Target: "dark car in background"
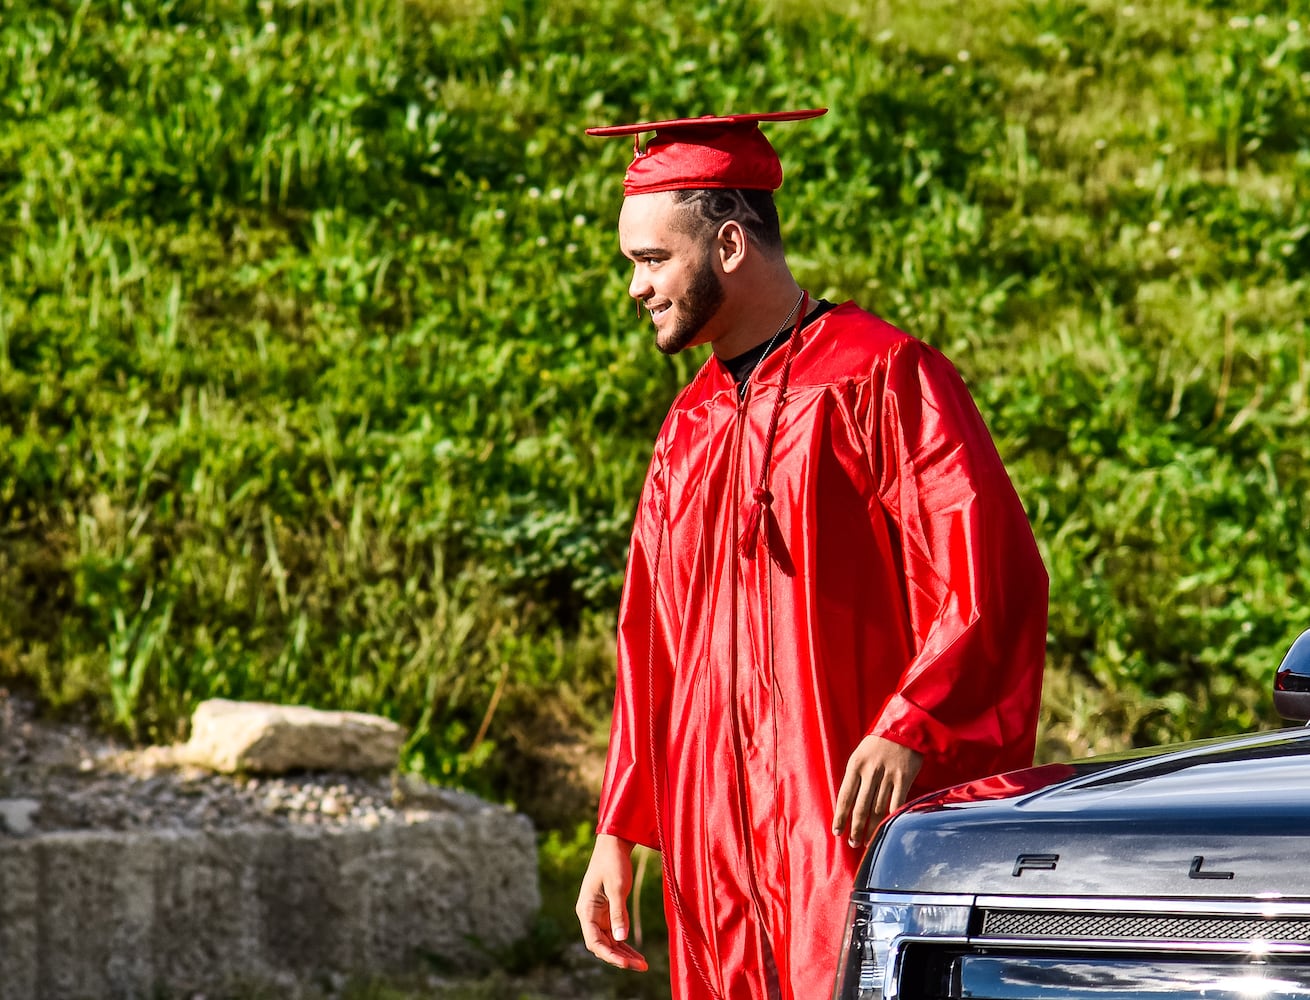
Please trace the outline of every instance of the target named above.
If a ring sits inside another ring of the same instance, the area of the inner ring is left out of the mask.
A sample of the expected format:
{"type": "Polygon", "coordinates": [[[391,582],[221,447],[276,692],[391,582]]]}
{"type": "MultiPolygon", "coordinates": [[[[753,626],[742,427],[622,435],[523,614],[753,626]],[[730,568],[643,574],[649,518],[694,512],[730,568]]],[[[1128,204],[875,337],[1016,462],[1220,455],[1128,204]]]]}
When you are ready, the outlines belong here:
{"type": "MultiPolygon", "coordinates": [[[[1310,728],[1303,726],[1241,737],[1182,744],[1013,772],[955,787],[912,802],[882,824],[864,860],[853,894],[833,1000],[1283,1000],[1310,998],[1310,728]]],[[[1310,635],[1309,630],[1295,642],[1275,675],[1275,708],[1284,719],[1303,723],[1310,719],[1310,635]]]]}

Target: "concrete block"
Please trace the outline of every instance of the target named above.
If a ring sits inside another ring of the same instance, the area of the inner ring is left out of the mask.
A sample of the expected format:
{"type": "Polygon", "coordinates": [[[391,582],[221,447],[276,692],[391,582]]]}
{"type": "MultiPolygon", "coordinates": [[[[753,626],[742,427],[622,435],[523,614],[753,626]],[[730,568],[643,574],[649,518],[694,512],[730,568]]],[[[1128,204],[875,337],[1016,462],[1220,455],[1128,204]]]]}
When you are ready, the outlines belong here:
{"type": "Polygon", "coordinates": [[[494,806],[459,811],[405,815],[371,829],[347,826],[323,828],[250,826],[211,831],[53,832],[7,842],[0,856],[0,1000],[146,1000],[287,983],[332,973],[381,974],[423,970],[430,955],[457,967],[474,967],[487,953],[510,945],[528,933],[540,905],[534,834],[529,820],[494,806]]]}

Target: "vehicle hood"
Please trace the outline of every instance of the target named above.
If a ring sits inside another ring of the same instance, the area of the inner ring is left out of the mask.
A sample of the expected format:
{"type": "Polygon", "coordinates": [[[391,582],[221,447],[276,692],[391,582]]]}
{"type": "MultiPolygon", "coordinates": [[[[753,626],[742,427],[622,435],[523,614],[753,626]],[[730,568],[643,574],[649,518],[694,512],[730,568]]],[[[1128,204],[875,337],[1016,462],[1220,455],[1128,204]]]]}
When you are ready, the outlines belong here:
{"type": "Polygon", "coordinates": [[[1301,728],[1039,767],[971,782],[914,801],[883,824],[866,857],[856,885],[862,889],[1037,896],[1310,897],[1310,749],[1310,729],[1301,728]]]}

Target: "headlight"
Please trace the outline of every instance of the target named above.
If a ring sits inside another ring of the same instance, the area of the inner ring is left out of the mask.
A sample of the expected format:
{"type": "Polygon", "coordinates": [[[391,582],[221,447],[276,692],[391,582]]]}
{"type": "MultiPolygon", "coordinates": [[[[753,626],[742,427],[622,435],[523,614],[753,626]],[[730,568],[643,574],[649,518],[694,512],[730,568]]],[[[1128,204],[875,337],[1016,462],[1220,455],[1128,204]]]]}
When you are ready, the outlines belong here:
{"type": "Polygon", "coordinates": [[[892,1000],[895,996],[895,961],[901,941],[906,939],[951,938],[962,940],[967,937],[972,897],[960,896],[877,894],[860,894],[855,897],[850,907],[833,1000],[892,1000]]]}

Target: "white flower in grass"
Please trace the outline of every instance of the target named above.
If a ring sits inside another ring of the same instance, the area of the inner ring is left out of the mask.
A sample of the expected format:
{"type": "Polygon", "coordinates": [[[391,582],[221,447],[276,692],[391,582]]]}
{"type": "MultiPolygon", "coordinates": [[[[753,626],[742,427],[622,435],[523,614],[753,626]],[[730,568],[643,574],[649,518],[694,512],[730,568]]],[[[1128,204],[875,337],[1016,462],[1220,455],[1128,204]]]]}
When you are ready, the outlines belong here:
{"type": "Polygon", "coordinates": [[[572,221],[574,226],[580,228],[586,226],[588,221],[587,218],[584,214],[578,214],[574,216],[572,221]]]}
{"type": "Polygon", "coordinates": [[[1230,18],[1228,22],[1228,27],[1238,30],[1250,28],[1252,23],[1251,18],[1243,15],[1237,15],[1230,18]]]}
{"type": "Polygon", "coordinates": [[[1293,19],[1288,21],[1287,26],[1287,31],[1290,33],[1295,33],[1299,32],[1301,25],[1298,20],[1293,19]]]}
{"type": "Polygon", "coordinates": [[[1153,234],[1159,234],[1163,229],[1163,223],[1157,219],[1152,219],[1149,224],[1148,222],[1147,231],[1153,234]]]}
{"type": "Polygon", "coordinates": [[[966,49],[961,49],[957,54],[958,61],[962,63],[968,62],[971,58],[971,53],[966,49]]]}
{"type": "Polygon", "coordinates": [[[536,239],[536,245],[539,247],[543,247],[547,246],[549,242],[548,238],[544,235],[539,235],[536,239]]]}
{"type": "Polygon", "coordinates": [[[1177,260],[1182,257],[1183,251],[1181,247],[1177,246],[1172,246],[1167,250],[1166,255],[1170,260],[1177,260]]]}

